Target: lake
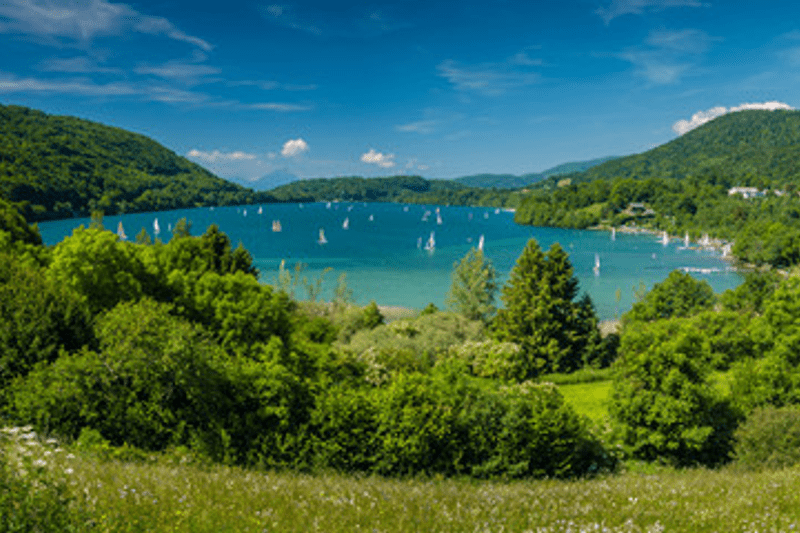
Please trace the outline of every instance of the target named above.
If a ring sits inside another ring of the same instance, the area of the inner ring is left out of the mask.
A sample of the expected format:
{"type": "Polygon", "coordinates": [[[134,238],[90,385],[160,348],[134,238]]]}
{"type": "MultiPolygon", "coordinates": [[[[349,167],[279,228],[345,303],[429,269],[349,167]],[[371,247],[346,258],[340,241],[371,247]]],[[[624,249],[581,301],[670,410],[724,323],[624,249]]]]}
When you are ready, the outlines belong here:
{"type": "MultiPolygon", "coordinates": [[[[618,233],[613,241],[609,232],[520,226],[513,222],[513,213],[486,208],[341,202],[343,203],[281,204],[189,209],[104,217],[104,227],[115,230],[120,220],[130,240],[144,227],[152,237],[154,221],[158,219],[161,240],[168,240],[171,228],[182,217],[190,221],[193,235],[199,235],[211,224],[217,224],[231,239],[234,245],[240,242],[251,252],[263,282],[274,284],[282,259],[289,268],[298,263],[306,264],[304,275],[314,281],[329,267],[334,270],[325,276],[323,298],[328,299],[338,276],[344,272],[357,304],[367,304],[371,299],[380,304],[421,309],[431,302],[443,309],[453,266],[484,236],[484,253],[497,270],[501,283],[505,282],[520,253],[530,238],[535,238],[545,250],[556,241],[568,252],[582,290],[592,295],[600,319],[613,319],[629,309],[634,301],[634,292],[642,283],[648,288],[664,279],[673,269],[685,269],[697,278],[707,280],[717,293],[736,286],[743,280],[716,251],[709,249],[687,249],[676,239],[665,246],[654,235],[618,233]],[[435,250],[423,249],[432,231],[435,235],[435,250]],[[283,231],[272,232],[273,223],[279,221],[283,231]],[[327,242],[319,244],[321,228],[327,242]],[[600,263],[598,274],[594,270],[596,257],[600,263]],[[437,206],[440,210],[441,224],[437,222],[437,206]],[[348,218],[348,229],[342,227],[348,218]]],[[[38,224],[45,244],[56,244],[81,225],[89,225],[89,219],[69,219],[38,224]]]]}

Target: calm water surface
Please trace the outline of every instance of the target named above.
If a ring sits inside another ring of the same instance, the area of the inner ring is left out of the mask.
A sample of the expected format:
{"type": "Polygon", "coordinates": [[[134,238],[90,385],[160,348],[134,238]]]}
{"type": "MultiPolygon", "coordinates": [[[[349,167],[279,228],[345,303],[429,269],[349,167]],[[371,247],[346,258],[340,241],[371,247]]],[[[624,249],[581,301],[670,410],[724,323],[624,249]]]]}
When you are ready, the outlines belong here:
{"type": "MultiPolygon", "coordinates": [[[[326,300],[339,274],[344,273],[358,303],[364,304],[374,299],[378,304],[421,308],[431,302],[442,308],[450,285],[453,265],[485,236],[484,252],[493,263],[503,284],[528,240],[533,237],[546,249],[556,241],[568,252],[582,290],[591,295],[601,319],[611,319],[628,310],[634,301],[634,291],[642,283],[648,287],[663,280],[673,269],[686,268],[697,278],[707,280],[717,293],[736,286],[742,281],[716,251],[684,249],[683,243],[676,240],[665,246],[652,235],[633,235],[618,233],[613,242],[608,232],[529,227],[514,224],[513,213],[484,208],[439,206],[442,223],[437,223],[436,206],[346,203],[269,204],[242,207],[204,208],[105,217],[105,228],[116,229],[120,220],[131,240],[143,227],[152,235],[156,217],[160,228],[159,238],[166,241],[170,236],[170,227],[183,217],[191,221],[193,234],[199,235],[211,224],[217,224],[235,244],[240,241],[251,253],[265,283],[275,283],[281,259],[292,268],[297,262],[307,265],[303,273],[313,281],[328,267],[334,268],[325,278],[326,300]],[[432,253],[418,247],[419,241],[424,246],[431,232],[435,232],[436,248],[432,253]],[[280,220],[282,232],[272,232],[272,220],[280,220]],[[327,243],[318,244],[320,228],[324,230],[327,243]],[[596,257],[600,260],[599,275],[594,272],[596,257]],[[347,229],[342,227],[346,217],[350,221],[347,229]]],[[[39,224],[44,243],[56,244],[81,225],[88,225],[89,219],[71,219],[39,224]]]]}

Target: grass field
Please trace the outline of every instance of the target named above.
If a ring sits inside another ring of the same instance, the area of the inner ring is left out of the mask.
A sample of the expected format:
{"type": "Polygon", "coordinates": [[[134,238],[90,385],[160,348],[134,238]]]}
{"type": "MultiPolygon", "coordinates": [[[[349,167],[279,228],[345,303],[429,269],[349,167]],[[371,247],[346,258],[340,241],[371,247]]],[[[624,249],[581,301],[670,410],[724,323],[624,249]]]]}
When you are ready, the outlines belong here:
{"type": "Polygon", "coordinates": [[[584,415],[596,422],[601,422],[608,417],[608,411],[607,402],[610,396],[612,380],[604,380],[588,383],[568,384],[558,385],[558,389],[563,395],[566,401],[575,409],[578,414],[584,415]]]}
{"type": "Polygon", "coordinates": [[[627,473],[587,480],[568,481],[486,482],[463,480],[400,480],[327,474],[314,476],[288,473],[262,473],[225,467],[170,464],[162,458],[153,463],[125,463],[102,460],[40,445],[34,455],[63,480],[76,502],[89,516],[77,531],[110,532],[178,531],[195,532],[458,532],[646,532],[679,531],[687,532],[794,531],[800,528],[800,469],[758,473],[742,473],[731,470],[665,470],[651,475],[627,473]]]}

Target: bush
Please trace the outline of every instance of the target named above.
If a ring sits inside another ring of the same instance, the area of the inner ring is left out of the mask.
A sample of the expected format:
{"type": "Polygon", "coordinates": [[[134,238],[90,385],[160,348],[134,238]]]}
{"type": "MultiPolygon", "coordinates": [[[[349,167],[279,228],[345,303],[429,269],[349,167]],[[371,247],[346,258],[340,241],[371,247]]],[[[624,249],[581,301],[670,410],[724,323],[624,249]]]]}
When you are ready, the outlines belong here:
{"type": "Polygon", "coordinates": [[[716,299],[713,290],[708,282],[695,280],[691,275],[675,270],[662,282],[657,284],[648,292],[644,296],[642,300],[634,304],[631,310],[623,316],[623,324],[635,321],[651,321],[675,317],[689,317],[702,311],[712,309],[716,299]]]}
{"type": "Polygon", "coordinates": [[[778,408],[769,406],[755,409],[737,430],[735,436],[734,456],[736,464],[747,469],[758,469],[762,468],[775,469],[790,467],[800,463],[800,407],[794,406],[778,408]]]}

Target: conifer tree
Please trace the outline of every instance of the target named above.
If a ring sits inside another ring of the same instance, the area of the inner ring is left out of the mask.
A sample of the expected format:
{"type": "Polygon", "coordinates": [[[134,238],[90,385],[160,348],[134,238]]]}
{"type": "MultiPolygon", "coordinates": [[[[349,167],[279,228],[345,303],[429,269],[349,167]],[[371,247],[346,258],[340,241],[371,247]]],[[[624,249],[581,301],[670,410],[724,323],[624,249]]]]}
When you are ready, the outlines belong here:
{"type": "Polygon", "coordinates": [[[596,328],[586,326],[596,323],[596,318],[592,321],[593,307],[589,301],[573,302],[578,293],[578,283],[568,256],[558,243],[554,244],[547,253],[543,252],[535,239],[530,239],[512,271],[508,284],[503,287],[502,298],[506,308],[499,310],[493,325],[493,333],[497,340],[518,343],[527,361],[525,377],[529,378],[545,372],[567,372],[575,370],[593,359],[598,335],[596,328]]]}
{"type": "Polygon", "coordinates": [[[447,305],[450,311],[459,313],[472,320],[488,321],[496,312],[495,297],[497,289],[496,272],[490,261],[486,259],[482,251],[473,247],[459,262],[454,264],[451,287],[447,297],[447,305]]]}

